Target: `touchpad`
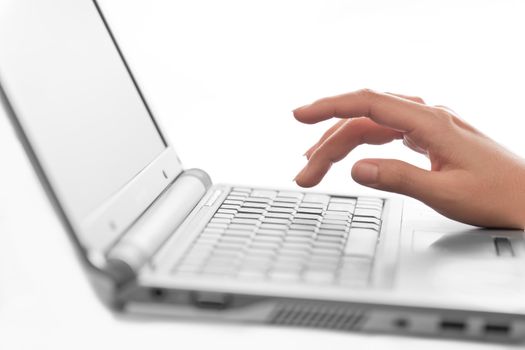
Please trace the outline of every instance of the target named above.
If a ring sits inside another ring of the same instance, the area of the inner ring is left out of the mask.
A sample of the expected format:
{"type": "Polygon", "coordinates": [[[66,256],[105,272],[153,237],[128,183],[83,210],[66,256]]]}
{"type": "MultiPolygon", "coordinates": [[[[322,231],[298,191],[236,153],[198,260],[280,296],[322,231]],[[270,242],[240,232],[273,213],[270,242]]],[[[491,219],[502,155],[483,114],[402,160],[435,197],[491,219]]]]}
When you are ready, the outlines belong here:
{"type": "Polygon", "coordinates": [[[436,254],[441,256],[482,257],[511,257],[515,256],[519,247],[522,243],[523,231],[505,230],[495,230],[473,229],[475,230],[444,233],[442,232],[418,230],[414,231],[412,239],[413,252],[436,254]]]}
{"type": "Polygon", "coordinates": [[[456,295],[460,294],[479,297],[480,293],[488,295],[504,295],[508,297],[514,297],[519,294],[521,299],[525,284],[523,264],[517,259],[523,258],[524,247],[523,231],[474,229],[446,233],[435,230],[417,230],[413,232],[412,241],[412,254],[404,259],[403,280],[410,290],[419,288],[427,291],[438,292],[449,292],[456,295]]]}

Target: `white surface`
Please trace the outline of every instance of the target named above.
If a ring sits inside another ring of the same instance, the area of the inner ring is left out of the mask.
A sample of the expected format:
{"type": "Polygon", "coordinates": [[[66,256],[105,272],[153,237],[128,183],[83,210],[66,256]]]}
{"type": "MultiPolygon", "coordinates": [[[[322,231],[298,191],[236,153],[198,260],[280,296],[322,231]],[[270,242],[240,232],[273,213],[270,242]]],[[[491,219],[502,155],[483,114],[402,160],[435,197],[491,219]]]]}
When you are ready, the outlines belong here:
{"type": "MultiPolygon", "coordinates": [[[[215,181],[294,188],[291,180],[305,161],[300,156],[328,125],[312,126],[299,125],[291,116],[291,109],[320,97],[363,87],[419,95],[431,103],[449,105],[470,122],[516,152],[525,153],[521,121],[525,113],[522,102],[525,77],[523,40],[525,3],[518,1],[270,1],[194,1],[188,2],[104,0],[101,4],[146,95],[186,167],[205,168],[215,181]]],[[[138,320],[114,316],[99,303],[82,271],[67,237],[50,207],[6,119],[0,118],[0,281],[0,349],[79,348],[192,348],[264,349],[271,347],[298,349],[315,349],[328,346],[332,349],[364,348],[382,349],[459,348],[504,348],[499,345],[339,333],[304,329],[293,329],[259,326],[198,323],[181,320],[138,320]]],[[[336,167],[318,189],[356,193],[368,191],[351,182],[348,171],[355,160],[364,157],[400,157],[424,166],[427,161],[396,144],[389,147],[362,147],[336,167]]]]}

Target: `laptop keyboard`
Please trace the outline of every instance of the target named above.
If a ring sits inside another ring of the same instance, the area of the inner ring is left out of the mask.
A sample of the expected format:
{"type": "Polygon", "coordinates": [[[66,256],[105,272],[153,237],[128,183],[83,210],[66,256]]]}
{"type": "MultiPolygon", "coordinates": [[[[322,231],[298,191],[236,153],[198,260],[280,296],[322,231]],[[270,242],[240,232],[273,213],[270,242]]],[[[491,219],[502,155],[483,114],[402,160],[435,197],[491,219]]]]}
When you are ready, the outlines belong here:
{"type": "Polygon", "coordinates": [[[262,190],[247,188],[233,188],[227,197],[183,257],[173,268],[173,274],[205,275],[277,281],[282,282],[335,284],[357,287],[368,286],[382,221],[383,200],[378,198],[345,197],[293,192],[262,190]]]}

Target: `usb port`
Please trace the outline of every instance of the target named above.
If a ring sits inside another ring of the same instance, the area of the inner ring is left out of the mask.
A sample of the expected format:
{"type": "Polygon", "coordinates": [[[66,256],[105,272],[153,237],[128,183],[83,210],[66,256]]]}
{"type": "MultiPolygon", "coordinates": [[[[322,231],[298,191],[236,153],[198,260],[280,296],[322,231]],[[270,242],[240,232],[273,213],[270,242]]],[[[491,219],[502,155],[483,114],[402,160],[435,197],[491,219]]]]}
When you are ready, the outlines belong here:
{"type": "Polygon", "coordinates": [[[458,321],[444,320],[440,322],[440,326],[441,330],[445,331],[460,332],[464,331],[466,327],[466,325],[464,322],[458,321]]]}
{"type": "Polygon", "coordinates": [[[486,335],[504,336],[509,334],[510,332],[510,326],[505,324],[486,324],[484,328],[486,335]]]}

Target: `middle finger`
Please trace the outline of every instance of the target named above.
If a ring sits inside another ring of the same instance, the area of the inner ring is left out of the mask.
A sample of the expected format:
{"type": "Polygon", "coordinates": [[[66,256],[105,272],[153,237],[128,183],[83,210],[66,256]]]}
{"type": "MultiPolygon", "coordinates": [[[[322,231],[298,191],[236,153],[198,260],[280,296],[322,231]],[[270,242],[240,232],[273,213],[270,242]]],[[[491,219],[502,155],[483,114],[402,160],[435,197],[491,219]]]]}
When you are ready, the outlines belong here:
{"type": "Polygon", "coordinates": [[[382,144],[390,142],[394,140],[403,138],[403,133],[380,125],[367,118],[363,117],[350,120],[340,127],[333,133],[320,145],[311,154],[308,163],[298,175],[295,180],[301,186],[306,187],[310,187],[318,184],[328,171],[333,163],[342,159],[355,148],[361,144],[382,144]]]}

